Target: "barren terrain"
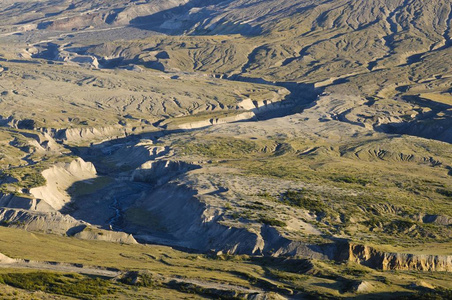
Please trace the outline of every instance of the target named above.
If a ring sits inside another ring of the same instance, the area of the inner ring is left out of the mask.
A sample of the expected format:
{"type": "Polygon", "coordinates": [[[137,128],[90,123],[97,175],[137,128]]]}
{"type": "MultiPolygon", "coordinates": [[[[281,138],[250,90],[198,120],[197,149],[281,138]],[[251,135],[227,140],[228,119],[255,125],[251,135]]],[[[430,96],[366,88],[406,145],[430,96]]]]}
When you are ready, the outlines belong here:
{"type": "Polygon", "coordinates": [[[0,1],[0,250],[0,286],[5,289],[3,297],[106,298],[197,298],[252,299],[357,298],[450,297],[452,262],[452,47],[452,3],[448,0],[345,0],[323,1],[299,0],[246,0],[44,1],[0,1]],[[37,275],[62,285],[62,289],[34,282],[37,275]],[[95,295],[82,292],[91,285],[100,286],[95,295]]]}

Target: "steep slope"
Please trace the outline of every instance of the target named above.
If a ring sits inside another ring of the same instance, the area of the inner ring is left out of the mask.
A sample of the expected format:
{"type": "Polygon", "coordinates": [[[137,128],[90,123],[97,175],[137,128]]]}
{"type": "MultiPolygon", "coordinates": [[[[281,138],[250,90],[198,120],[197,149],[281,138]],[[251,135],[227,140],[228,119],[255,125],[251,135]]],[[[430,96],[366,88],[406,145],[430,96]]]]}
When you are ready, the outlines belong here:
{"type": "MultiPolygon", "coordinates": [[[[452,211],[450,204],[452,192],[452,67],[451,39],[452,3],[448,0],[281,0],[227,0],[64,1],[1,1],[0,5],[0,213],[1,225],[101,241],[162,244],[200,253],[175,262],[166,248],[156,256],[148,254],[149,245],[130,255],[123,251],[107,265],[130,259],[137,270],[150,261],[165,265],[156,272],[182,273],[180,268],[200,264],[202,270],[186,276],[203,277],[203,271],[227,272],[226,278],[240,277],[239,282],[253,282],[252,287],[296,298],[306,296],[332,298],[366,296],[379,298],[398,290],[397,297],[434,290],[435,286],[450,288],[451,261],[452,211]],[[242,259],[246,264],[258,261],[257,275],[235,268],[242,259]],[[427,282],[411,282],[414,274],[427,282]],[[205,262],[213,259],[220,267],[205,262]]],[[[210,296],[238,295],[236,289],[198,281],[178,279],[164,284],[210,296]]]]}

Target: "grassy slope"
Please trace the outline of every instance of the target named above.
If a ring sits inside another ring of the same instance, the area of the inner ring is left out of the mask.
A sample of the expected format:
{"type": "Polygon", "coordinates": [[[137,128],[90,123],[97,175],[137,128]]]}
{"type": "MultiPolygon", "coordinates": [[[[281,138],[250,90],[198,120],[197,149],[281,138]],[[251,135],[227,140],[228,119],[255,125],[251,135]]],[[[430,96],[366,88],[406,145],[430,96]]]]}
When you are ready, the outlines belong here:
{"type": "MultiPolygon", "coordinates": [[[[364,241],[384,244],[403,245],[410,248],[414,245],[438,241],[447,243],[451,234],[450,228],[446,225],[422,222],[423,216],[430,215],[451,216],[450,193],[452,189],[448,175],[451,158],[447,151],[448,144],[409,137],[379,138],[366,141],[334,143],[310,143],[303,139],[295,139],[279,141],[264,139],[254,140],[211,135],[207,134],[185,142],[177,141],[181,156],[191,155],[213,160],[214,166],[231,168],[234,172],[265,178],[277,178],[307,184],[302,190],[294,191],[291,199],[284,198],[285,190],[275,190],[270,186],[268,191],[263,185],[260,189],[263,199],[256,199],[255,195],[242,195],[250,201],[263,201],[269,205],[276,203],[299,207],[317,215],[317,220],[326,225],[325,233],[343,236],[359,241],[364,241]],[[442,164],[430,163],[431,155],[442,164]],[[306,154],[306,150],[313,149],[306,154]]],[[[260,212],[273,217],[282,218],[274,215],[275,210],[264,210],[265,206],[254,207],[253,215],[260,207],[260,212]]]]}
{"type": "MultiPolygon", "coordinates": [[[[358,281],[363,280],[372,282],[376,286],[370,293],[375,293],[375,297],[382,296],[378,293],[399,292],[414,292],[409,290],[405,286],[418,280],[415,272],[381,272],[353,264],[343,265],[335,265],[328,262],[313,262],[314,266],[307,269],[301,261],[286,261],[282,259],[249,259],[245,257],[228,258],[226,257],[214,259],[201,255],[183,253],[164,246],[124,245],[103,242],[83,241],[66,237],[59,237],[37,233],[26,232],[21,230],[0,227],[0,252],[16,258],[62,262],[81,263],[87,266],[98,266],[119,268],[123,270],[149,270],[155,274],[159,274],[166,277],[179,276],[183,278],[215,283],[226,283],[246,287],[253,287],[277,290],[284,287],[303,293],[340,297],[345,297],[353,295],[347,287],[358,281]]],[[[166,286],[162,286],[158,289],[138,288],[131,289],[121,284],[113,284],[110,288],[117,289],[114,296],[123,299],[125,295],[134,296],[140,296],[160,297],[164,295],[173,298],[182,297],[177,291],[168,290],[166,286]]],[[[436,286],[449,287],[450,274],[438,274],[425,275],[422,280],[436,286]]],[[[1,270],[0,274],[23,272],[19,270],[7,270],[1,270]]],[[[7,287],[4,293],[12,289],[7,287]]],[[[24,293],[20,289],[17,293],[24,293]]]]}

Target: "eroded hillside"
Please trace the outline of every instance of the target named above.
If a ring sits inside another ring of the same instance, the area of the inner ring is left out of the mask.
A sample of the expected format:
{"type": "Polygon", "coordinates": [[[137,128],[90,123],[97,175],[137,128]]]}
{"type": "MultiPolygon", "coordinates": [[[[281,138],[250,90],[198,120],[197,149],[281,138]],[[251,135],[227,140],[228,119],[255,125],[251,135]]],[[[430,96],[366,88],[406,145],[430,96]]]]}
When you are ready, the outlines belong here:
{"type": "MultiPolygon", "coordinates": [[[[19,285],[18,268],[48,269],[117,278],[102,283],[99,295],[134,297],[147,295],[162,297],[153,287],[168,291],[167,297],[206,297],[264,299],[316,297],[448,297],[450,290],[452,219],[452,101],[451,38],[452,6],[450,1],[393,0],[275,1],[234,0],[230,1],[61,1],[1,1],[0,8],[0,218],[4,239],[16,245],[15,235],[29,236],[23,229],[55,246],[47,255],[34,251],[37,241],[14,253],[8,245],[0,245],[0,266],[11,268],[0,275],[0,284],[17,293],[19,288],[66,296],[94,297],[47,288],[19,285]],[[64,258],[58,253],[66,242],[74,252],[64,258]],[[126,293],[128,283],[138,286],[133,295],[126,293]],[[169,246],[198,255],[189,254],[154,244],[169,246]],[[88,258],[86,250],[100,255],[88,258]],[[108,258],[99,254],[108,248],[108,258]]],[[[94,284],[80,275],[46,278],[67,285],[94,284]]],[[[34,272],[22,280],[33,280],[34,272]]]]}

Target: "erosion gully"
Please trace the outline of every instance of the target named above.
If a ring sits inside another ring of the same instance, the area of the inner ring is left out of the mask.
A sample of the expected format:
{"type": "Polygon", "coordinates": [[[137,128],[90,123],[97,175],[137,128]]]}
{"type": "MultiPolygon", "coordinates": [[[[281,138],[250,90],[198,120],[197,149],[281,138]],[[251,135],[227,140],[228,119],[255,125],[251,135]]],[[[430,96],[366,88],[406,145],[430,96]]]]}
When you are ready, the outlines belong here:
{"type": "MultiPolygon", "coordinates": [[[[113,155],[118,151],[127,148],[131,149],[143,139],[151,140],[155,143],[162,137],[181,132],[185,132],[189,130],[167,130],[163,128],[160,131],[140,134],[108,141],[88,147],[68,147],[74,155],[80,156],[86,161],[93,163],[99,175],[111,179],[110,183],[90,194],[73,197],[73,210],[67,212],[74,217],[106,229],[111,229],[119,231],[125,231],[125,216],[126,210],[143,197],[150,194],[156,187],[154,184],[131,181],[132,169],[125,171],[121,168],[113,167],[105,163],[107,157],[113,155]]],[[[262,79],[239,76],[228,77],[224,75],[223,80],[229,80],[281,86],[286,88],[291,92],[284,101],[284,105],[274,107],[261,112],[256,112],[256,120],[241,122],[253,122],[288,116],[297,113],[302,109],[310,106],[323,91],[319,89],[315,89],[313,85],[301,84],[293,82],[270,82],[262,79]]],[[[172,177],[180,175],[175,173],[172,177]]],[[[200,128],[189,131],[201,130],[200,128]]],[[[133,234],[135,232],[126,232],[133,234]]]]}

